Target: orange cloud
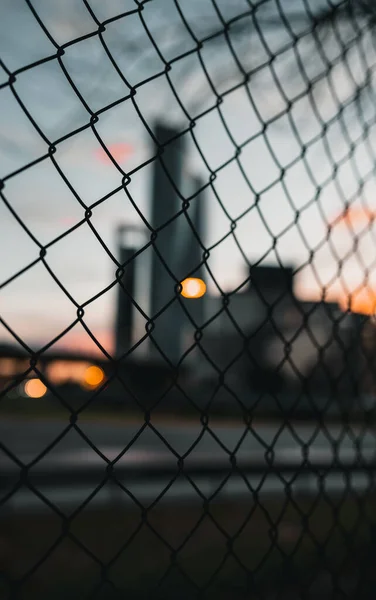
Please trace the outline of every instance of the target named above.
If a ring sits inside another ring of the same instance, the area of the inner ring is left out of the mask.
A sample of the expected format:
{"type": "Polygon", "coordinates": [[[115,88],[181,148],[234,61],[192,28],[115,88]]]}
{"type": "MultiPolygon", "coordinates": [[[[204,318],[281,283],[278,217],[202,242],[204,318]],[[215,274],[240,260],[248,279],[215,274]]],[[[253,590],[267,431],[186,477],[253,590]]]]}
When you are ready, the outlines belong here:
{"type": "MultiPolygon", "coordinates": [[[[107,146],[108,150],[116,162],[119,164],[123,162],[130,156],[133,154],[133,148],[131,144],[119,142],[118,143],[114,143],[107,146]]],[[[101,163],[107,164],[112,164],[112,162],[107,154],[102,148],[98,148],[95,153],[97,158],[101,163]]]]}
{"type": "Polygon", "coordinates": [[[322,289],[318,285],[306,286],[301,284],[296,288],[297,297],[302,300],[308,301],[319,302],[323,301],[337,303],[342,311],[350,311],[355,313],[367,315],[376,315],[376,288],[366,284],[360,289],[352,291],[347,289],[345,292],[338,280],[326,293],[324,299],[322,289]]]}
{"type": "Polygon", "coordinates": [[[360,207],[353,207],[345,210],[345,211],[335,218],[332,224],[339,224],[356,225],[360,223],[373,223],[376,219],[376,211],[360,207]]]}
{"type": "Polygon", "coordinates": [[[357,313],[371,316],[376,314],[376,291],[366,286],[358,291],[354,292],[350,295],[345,295],[338,301],[343,311],[349,309],[353,312],[357,313]]]}
{"type": "MultiPolygon", "coordinates": [[[[105,358],[102,352],[85,331],[78,328],[71,331],[58,342],[54,345],[54,349],[68,349],[77,352],[81,352],[90,355],[105,358]]],[[[106,351],[112,354],[114,349],[114,343],[113,334],[110,329],[106,330],[107,329],[95,330],[94,328],[93,333],[98,341],[106,351]]]]}

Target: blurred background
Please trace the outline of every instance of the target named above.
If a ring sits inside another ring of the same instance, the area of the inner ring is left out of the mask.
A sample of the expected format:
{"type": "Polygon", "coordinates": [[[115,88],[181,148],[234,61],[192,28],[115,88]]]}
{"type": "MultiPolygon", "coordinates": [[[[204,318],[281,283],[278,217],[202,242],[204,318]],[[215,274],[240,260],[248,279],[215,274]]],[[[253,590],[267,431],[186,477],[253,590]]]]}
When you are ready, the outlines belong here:
{"type": "Polygon", "coordinates": [[[89,598],[152,597],[275,598],[278,591],[287,598],[373,598],[374,520],[376,289],[375,218],[375,7],[372,0],[148,0],[64,0],[3,0],[0,10],[0,390],[0,561],[3,565],[2,598],[89,598]],[[201,297],[185,297],[181,284],[190,278],[205,282],[201,297]]]}

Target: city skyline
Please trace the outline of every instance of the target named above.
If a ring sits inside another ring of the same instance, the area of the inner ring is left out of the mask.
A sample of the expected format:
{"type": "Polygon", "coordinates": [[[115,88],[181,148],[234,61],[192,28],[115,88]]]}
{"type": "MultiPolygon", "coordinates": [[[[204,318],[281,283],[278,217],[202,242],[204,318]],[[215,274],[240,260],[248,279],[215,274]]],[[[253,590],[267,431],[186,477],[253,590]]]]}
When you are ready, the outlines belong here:
{"type": "MultiPolygon", "coordinates": [[[[373,153],[372,126],[368,128],[368,137],[362,136],[351,158],[345,158],[350,146],[342,128],[347,128],[349,138],[355,142],[363,132],[357,101],[349,102],[354,95],[355,83],[349,78],[346,64],[338,63],[333,67],[331,76],[338,98],[334,98],[329,87],[302,97],[288,112],[277,86],[270,81],[270,68],[249,89],[253,104],[243,87],[227,96],[221,106],[197,121],[192,133],[186,134],[188,158],[185,169],[208,183],[211,171],[217,175],[207,190],[208,206],[206,245],[210,248],[229,232],[231,223],[252,206],[250,213],[239,220],[235,235],[249,262],[256,262],[270,250],[265,261],[276,264],[277,258],[298,268],[312,260],[310,254],[326,237],[328,223],[345,208],[344,199],[359,207],[364,203],[370,212],[375,209],[376,186],[370,177],[373,153]],[[234,158],[236,148],[221,122],[222,117],[238,145],[253,135],[255,140],[244,146],[238,160],[234,158]],[[312,110],[312,97],[323,122],[329,123],[326,133],[322,135],[322,125],[312,110]],[[273,119],[281,111],[281,116],[262,133],[262,123],[273,119]],[[339,119],[331,120],[338,113],[338,101],[346,105],[339,119]],[[196,148],[195,140],[209,163],[205,165],[196,148]],[[293,121],[298,124],[299,140],[292,128],[293,121]],[[234,160],[222,170],[221,167],[230,157],[234,160]],[[316,201],[315,194],[320,185],[321,192],[316,201]],[[302,143],[308,146],[302,157],[302,143]]],[[[64,182],[49,158],[9,179],[9,174],[46,152],[46,145],[21,110],[9,88],[0,90],[1,114],[8,116],[1,127],[0,176],[7,178],[3,192],[9,205],[43,247],[84,218],[84,209],[64,182]]],[[[45,267],[40,262],[3,287],[0,293],[1,315],[26,343],[41,345],[49,341],[76,319],[76,308],[57,285],[45,267]]],[[[115,280],[116,266],[101,246],[88,224],[84,224],[48,249],[45,261],[79,305],[102,291],[115,280]]],[[[88,114],[73,92],[55,60],[18,75],[14,88],[49,139],[54,140],[88,121],[88,114]]],[[[151,139],[131,103],[127,101],[100,115],[97,129],[105,144],[112,149],[121,169],[133,173],[127,190],[145,218],[150,217],[151,166],[136,169],[153,156],[151,139]]],[[[104,161],[100,145],[90,128],[58,145],[54,159],[82,201],[90,207],[121,186],[121,172],[109,161],[104,161]]],[[[5,62],[11,71],[51,52],[46,38],[26,7],[7,2],[2,30],[5,62]],[[29,39],[18,46],[13,42],[26,26],[29,39]],[[15,34],[11,41],[5,33],[13,28],[15,34]]],[[[0,267],[0,279],[2,284],[39,257],[39,247],[21,227],[5,204],[0,202],[0,251],[5,258],[0,267]]],[[[118,222],[140,225],[142,220],[122,189],[93,208],[90,223],[112,254],[116,253],[114,230],[118,222]]],[[[249,268],[231,236],[212,250],[208,263],[221,289],[230,291],[240,285],[249,268]]],[[[134,99],[147,122],[154,123],[167,101],[175,125],[184,130],[187,122],[163,77],[140,88],[134,99]],[[156,98],[155,106],[150,106],[149,95],[156,98]]],[[[327,242],[313,254],[312,261],[323,286],[336,276],[339,258],[351,251],[355,235],[339,224],[334,229],[331,238],[337,257],[327,242]]],[[[94,109],[125,93],[108,66],[99,43],[82,49],[90,75],[90,51],[97,62],[98,72],[111,79],[105,101],[98,76],[89,91],[87,79],[81,78],[82,93],[94,109]]],[[[108,349],[112,347],[112,328],[116,291],[112,289],[86,308],[85,321],[97,339],[108,349]]],[[[344,279],[351,289],[363,283],[365,266],[373,265],[373,232],[369,232],[359,244],[363,265],[354,252],[344,267],[344,279]]],[[[45,21],[62,42],[93,26],[89,17],[81,15],[77,22],[67,22],[60,13],[50,10],[45,21]]],[[[298,296],[315,299],[320,295],[320,285],[308,266],[295,283],[298,296]]],[[[190,103],[203,79],[202,69],[197,66],[177,88],[183,103],[190,103]]],[[[67,346],[96,348],[87,334],[79,324],[59,342],[67,346]]],[[[302,90],[301,81],[290,82],[285,74],[286,91],[292,97],[302,90]]],[[[77,76],[79,64],[76,56],[65,57],[69,69],[77,76]]],[[[216,283],[204,272],[209,294],[219,294],[216,283]]],[[[338,279],[327,299],[343,296],[338,279]]],[[[306,63],[310,76],[323,69],[318,64],[306,63]]],[[[150,69],[145,63],[138,76],[140,82],[150,69]]],[[[117,38],[109,27],[107,40],[114,45],[117,38]]],[[[284,34],[274,33],[274,46],[283,41],[284,34]]],[[[10,339],[5,329],[0,327],[0,339],[10,339]]],[[[364,107],[364,120],[375,109],[364,107]]],[[[105,9],[116,11],[119,7],[115,1],[105,9]]],[[[201,105],[213,105],[213,97],[208,97],[201,105]]],[[[365,223],[357,222],[354,229],[360,231],[365,223]]]]}

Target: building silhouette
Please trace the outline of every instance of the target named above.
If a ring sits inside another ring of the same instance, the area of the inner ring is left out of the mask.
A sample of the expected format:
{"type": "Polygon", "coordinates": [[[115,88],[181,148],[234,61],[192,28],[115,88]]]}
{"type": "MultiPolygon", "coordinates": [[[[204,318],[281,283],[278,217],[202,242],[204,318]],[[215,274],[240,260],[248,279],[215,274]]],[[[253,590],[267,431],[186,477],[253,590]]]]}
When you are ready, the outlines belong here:
{"type": "Polygon", "coordinates": [[[150,350],[154,358],[159,361],[164,360],[163,353],[172,364],[177,364],[180,353],[180,307],[174,298],[175,294],[174,289],[179,280],[179,274],[177,270],[175,250],[178,228],[178,219],[177,214],[181,208],[180,192],[182,188],[183,149],[183,137],[174,138],[176,131],[161,124],[157,124],[154,133],[156,139],[155,150],[157,157],[154,162],[154,168],[152,186],[151,224],[156,233],[156,238],[153,243],[151,283],[151,313],[154,323],[154,328],[151,334],[151,341],[150,350]]]}
{"type": "Polygon", "coordinates": [[[201,190],[203,183],[201,179],[187,172],[185,161],[184,139],[179,136],[179,131],[157,123],[155,130],[156,145],[155,150],[158,155],[153,168],[151,222],[153,228],[158,229],[157,236],[153,243],[150,296],[152,301],[150,313],[153,318],[154,326],[151,336],[150,352],[154,359],[166,362],[163,353],[172,365],[176,365],[180,358],[184,345],[184,336],[183,331],[187,332],[189,316],[199,325],[203,322],[203,299],[192,303],[181,296],[177,297],[175,291],[176,285],[189,276],[203,277],[204,270],[202,265],[203,243],[205,219],[205,194],[201,190]],[[189,198],[189,207],[183,204],[189,198]]]}
{"type": "MultiPolygon", "coordinates": [[[[133,305],[132,301],[135,296],[135,260],[132,259],[137,251],[135,247],[126,247],[121,242],[118,246],[119,262],[124,272],[119,278],[117,288],[117,303],[115,333],[115,357],[119,358],[129,351],[132,345],[133,325],[134,321],[133,314],[133,305]]],[[[119,237],[124,232],[123,228],[119,228],[119,237]]]]}
{"type": "MultiPolygon", "coordinates": [[[[184,142],[178,131],[159,123],[154,128],[156,158],[153,163],[150,221],[154,234],[144,228],[122,223],[116,231],[117,258],[119,265],[114,324],[115,360],[97,359],[69,352],[43,355],[38,359],[41,372],[51,372],[51,363],[92,361],[103,369],[110,383],[97,398],[98,402],[128,406],[137,403],[134,398],[141,398],[143,405],[153,404],[158,393],[167,389],[176,378],[175,366],[179,364],[179,376],[184,388],[200,404],[204,406],[213,393],[225,412],[231,413],[236,403],[232,389],[246,406],[256,395],[264,395],[260,406],[267,413],[282,409],[265,398],[283,397],[286,410],[300,394],[310,397],[319,405],[322,398],[333,398],[341,406],[348,405],[362,395],[376,395],[375,371],[376,325],[364,315],[344,313],[336,303],[300,301],[294,294],[294,266],[254,265],[249,266],[249,284],[242,292],[228,293],[225,298],[207,293],[200,299],[190,300],[176,294],[175,286],[190,275],[207,280],[203,257],[205,246],[206,207],[203,180],[186,169],[184,142]],[[135,349],[138,339],[146,335],[146,320],[152,324],[148,337],[135,349]],[[136,255],[150,240],[153,245],[136,255]]],[[[0,352],[0,387],[5,388],[11,377],[21,377],[30,360],[25,351],[6,346],[0,352]]],[[[164,400],[166,410],[183,406],[184,397],[175,390],[164,400]]],[[[88,394],[77,385],[68,391],[70,397],[88,394]]]]}
{"type": "MultiPolygon", "coordinates": [[[[147,244],[146,230],[140,227],[124,223],[117,228],[116,235],[117,259],[124,273],[118,278],[119,282],[116,287],[115,325],[114,329],[115,347],[115,357],[119,358],[132,349],[138,337],[146,333],[140,331],[142,319],[140,311],[149,308],[144,296],[150,292],[150,285],[145,286],[145,280],[148,276],[149,271],[147,262],[148,256],[142,248],[147,244]]],[[[147,353],[147,345],[144,341],[143,348],[143,354],[147,353]]],[[[136,351],[132,350],[132,354],[140,354],[136,351]]]]}

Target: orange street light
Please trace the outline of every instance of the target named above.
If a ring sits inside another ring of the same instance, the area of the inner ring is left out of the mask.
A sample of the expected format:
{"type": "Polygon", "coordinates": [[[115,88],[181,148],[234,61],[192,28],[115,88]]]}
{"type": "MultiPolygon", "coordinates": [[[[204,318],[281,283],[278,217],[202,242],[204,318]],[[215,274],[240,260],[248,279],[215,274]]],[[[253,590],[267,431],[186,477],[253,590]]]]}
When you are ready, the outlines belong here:
{"type": "Polygon", "coordinates": [[[24,386],[24,391],[28,397],[33,398],[40,398],[44,396],[47,392],[47,388],[41,380],[36,378],[34,378],[27,381],[24,386]]]}
{"type": "Polygon", "coordinates": [[[103,371],[99,366],[92,365],[85,370],[84,377],[84,384],[86,387],[93,388],[99,386],[103,381],[105,376],[103,371]]]}
{"type": "Polygon", "coordinates": [[[186,278],[182,283],[181,281],[182,289],[181,294],[183,297],[193,299],[202,297],[206,292],[206,285],[202,279],[196,278],[186,278]]]}

